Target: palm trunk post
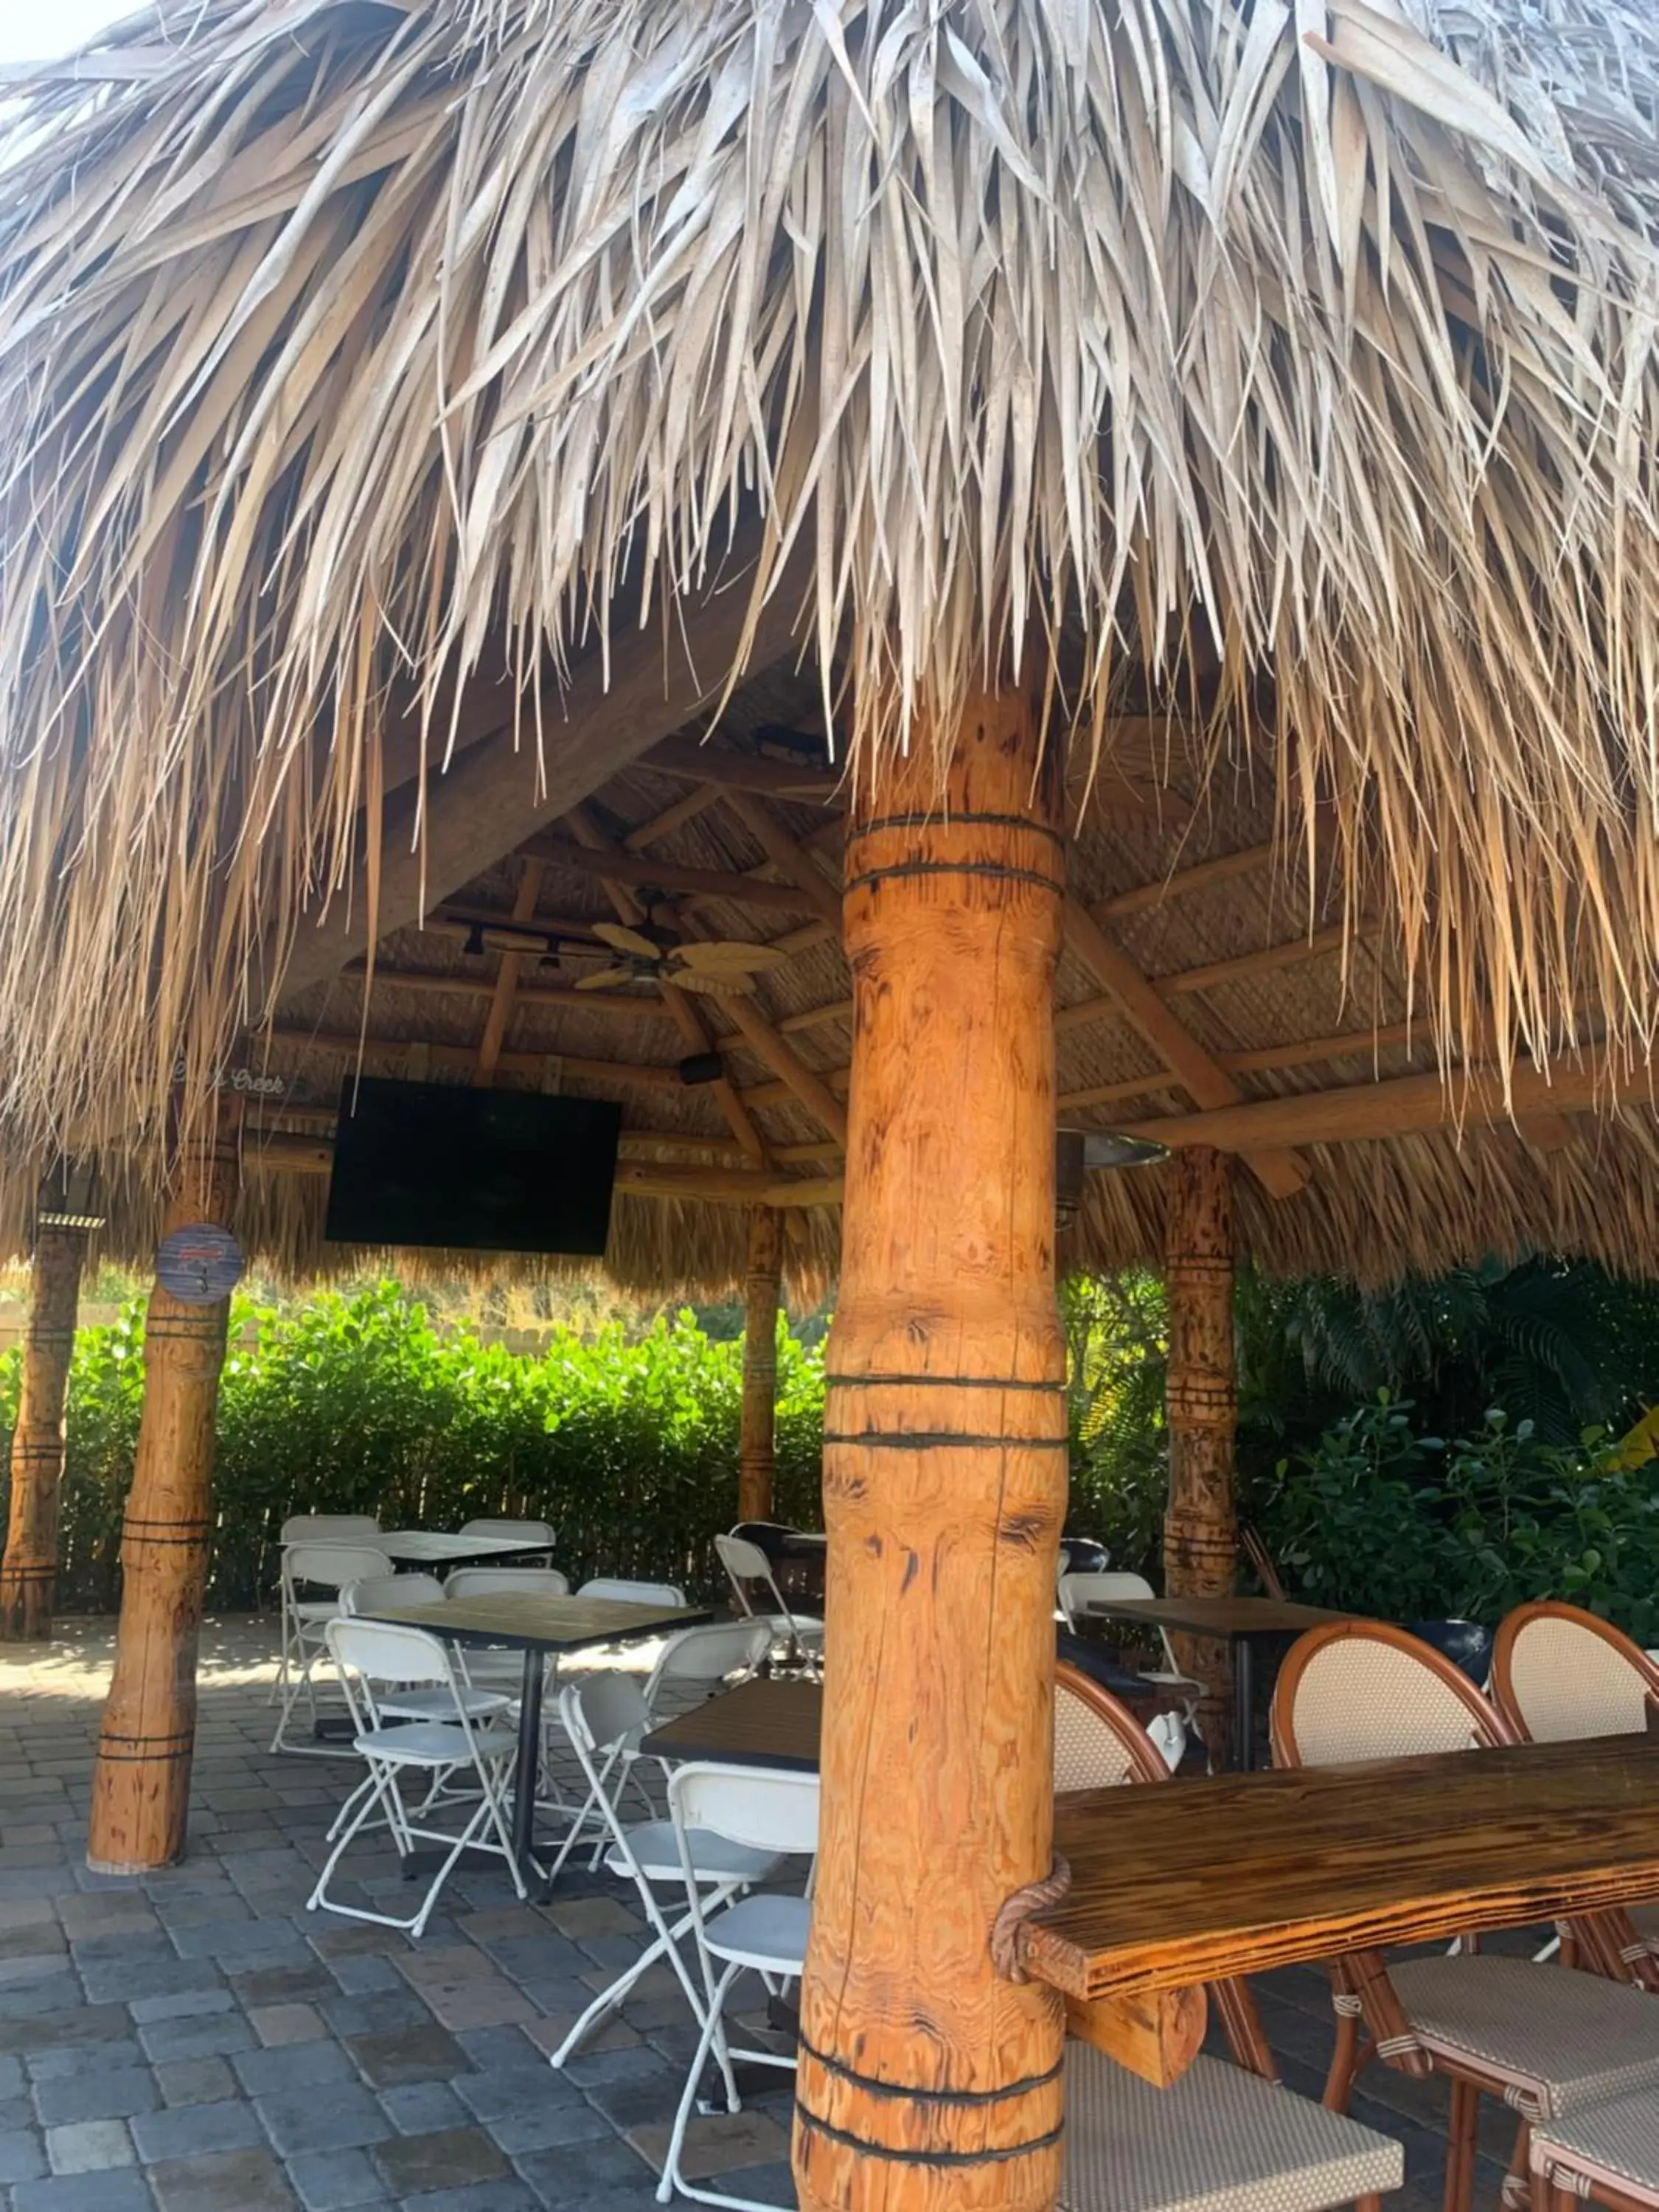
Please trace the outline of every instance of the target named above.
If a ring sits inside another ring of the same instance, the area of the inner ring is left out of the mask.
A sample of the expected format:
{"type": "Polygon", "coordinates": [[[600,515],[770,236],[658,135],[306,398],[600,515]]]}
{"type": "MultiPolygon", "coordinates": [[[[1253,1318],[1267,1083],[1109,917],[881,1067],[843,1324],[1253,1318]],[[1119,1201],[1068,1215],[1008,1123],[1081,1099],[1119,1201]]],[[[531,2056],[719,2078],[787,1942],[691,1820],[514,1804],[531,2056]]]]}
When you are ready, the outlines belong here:
{"type": "Polygon", "coordinates": [[[64,1462],[66,1396],[87,1240],[85,1230],[44,1224],[37,1231],[33,1257],[31,1307],[23,1348],[18,1414],[9,1455],[10,1495],[3,1562],[0,1562],[0,1641],[44,1640],[52,1636],[56,1595],[61,1488],[64,1462]]]}
{"type": "Polygon", "coordinates": [[[1053,1606],[1066,1468],[1063,1346],[1055,1297],[1054,978],[1066,874],[1053,763],[1043,763],[1029,703],[1005,696],[975,699],[951,741],[945,793],[935,782],[933,732],[914,731],[910,753],[873,768],[848,836],[844,915],[855,1003],[840,1301],[827,1352],[824,1495],[828,1549],[822,1827],[799,2050],[793,2165],[803,2211],[1037,2212],[1054,2204],[1060,2172],[1062,2008],[1052,1990],[998,1977],[989,1931],[1006,1899],[1051,1872],[1053,1606]]]}

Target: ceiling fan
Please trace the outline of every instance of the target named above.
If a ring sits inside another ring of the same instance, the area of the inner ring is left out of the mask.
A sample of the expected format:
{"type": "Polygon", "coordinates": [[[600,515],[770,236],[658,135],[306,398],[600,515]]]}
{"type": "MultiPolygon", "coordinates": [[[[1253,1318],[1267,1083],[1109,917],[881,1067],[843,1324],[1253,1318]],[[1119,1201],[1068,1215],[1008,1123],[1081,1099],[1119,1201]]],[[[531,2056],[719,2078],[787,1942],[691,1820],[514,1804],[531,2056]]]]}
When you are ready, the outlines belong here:
{"type": "Polygon", "coordinates": [[[621,957],[611,965],[577,978],[577,990],[596,990],[635,983],[668,984],[684,990],[714,995],[744,994],[753,991],[755,976],[785,965],[789,955],[772,946],[732,940],[681,940],[647,920],[636,927],[603,923],[592,924],[593,934],[621,957]]]}

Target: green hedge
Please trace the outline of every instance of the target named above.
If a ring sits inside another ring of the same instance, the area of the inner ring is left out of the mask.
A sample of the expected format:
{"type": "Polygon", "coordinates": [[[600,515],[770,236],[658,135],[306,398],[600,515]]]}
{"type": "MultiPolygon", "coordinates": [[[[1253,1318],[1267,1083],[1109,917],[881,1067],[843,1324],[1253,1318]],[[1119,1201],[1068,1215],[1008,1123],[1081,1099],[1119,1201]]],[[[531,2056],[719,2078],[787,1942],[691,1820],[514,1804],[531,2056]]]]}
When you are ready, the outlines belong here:
{"type": "MultiPolygon", "coordinates": [[[[274,1534],[290,1513],[373,1510],[386,1526],[452,1528],[475,1516],[505,1514],[548,1519],[558,1531],[557,1559],[574,1578],[602,1572],[672,1580],[700,1593],[720,1587],[710,1539],[734,1519],[742,1346],[709,1340],[686,1314],[632,1340],[614,1326],[586,1338],[562,1333],[539,1358],[483,1345],[469,1331],[439,1334],[420,1305],[390,1284],[350,1296],[326,1295],[282,1310],[237,1306],[221,1394],[210,1604],[242,1609],[270,1595],[275,1577],[274,1534]]],[[[58,1603],[62,1611],[110,1611],[117,1601],[119,1530],[142,1402],[143,1307],[134,1303],[114,1324],[79,1332],[70,1380],[58,1603]]],[[[821,1361],[780,1331],[777,1502],[781,1516],[817,1526],[823,1393],[821,1361]]],[[[19,1353],[0,1361],[0,1422],[15,1422],[19,1353]]]]}

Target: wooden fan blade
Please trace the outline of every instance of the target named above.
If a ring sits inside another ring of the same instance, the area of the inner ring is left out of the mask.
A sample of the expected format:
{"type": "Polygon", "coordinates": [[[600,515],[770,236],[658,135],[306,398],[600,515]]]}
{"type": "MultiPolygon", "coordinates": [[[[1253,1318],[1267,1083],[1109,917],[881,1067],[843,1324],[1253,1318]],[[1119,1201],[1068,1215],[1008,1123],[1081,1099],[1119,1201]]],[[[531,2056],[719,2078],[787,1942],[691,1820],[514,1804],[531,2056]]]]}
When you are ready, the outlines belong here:
{"type": "Polygon", "coordinates": [[[728,940],[688,943],[676,948],[676,958],[688,969],[714,975],[748,975],[768,971],[785,964],[789,956],[772,946],[728,940]]]}
{"type": "Polygon", "coordinates": [[[624,926],[612,923],[599,922],[592,925],[593,933],[599,939],[614,950],[628,953],[641,959],[658,961],[662,956],[661,948],[641,933],[624,926]]]}
{"type": "Polygon", "coordinates": [[[664,971],[663,979],[688,992],[715,996],[749,994],[754,989],[752,981],[745,975],[715,972],[707,969],[672,966],[664,971]]]}
{"type": "Polygon", "coordinates": [[[574,988],[580,991],[590,991],[631,983],[639,979],[634,968],[617,966],[592,972],[575,979],[574,988]]]}

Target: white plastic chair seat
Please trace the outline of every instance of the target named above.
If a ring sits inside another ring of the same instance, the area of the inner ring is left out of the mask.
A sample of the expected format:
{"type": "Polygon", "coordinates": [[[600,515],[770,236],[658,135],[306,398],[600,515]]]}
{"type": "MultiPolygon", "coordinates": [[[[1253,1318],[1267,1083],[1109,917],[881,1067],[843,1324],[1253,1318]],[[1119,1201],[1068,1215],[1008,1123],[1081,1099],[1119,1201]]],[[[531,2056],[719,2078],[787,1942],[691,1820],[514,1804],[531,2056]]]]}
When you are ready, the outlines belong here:
{"type": "Polygon", "coordinates": [[[1659,2089],[1659,2002],[1643,1990],[1585,1972],[1538,1966],[1525,1959],[1480,1954],[1414,1960],[1389,1966],[1390,1981],[1413,2033],[1426,2050],[1455,2061],[1461,2069],[1485,2072],[1510,2105],[1533,2120],[1553,2118],[1629,2092],[1659,2089]]]}
{"type": "Polygon", "coordinates": [[[705,1939],[708,1954],[723,1961],[765,1972],[799,1975],[805,1960],[811,1911],[810,1901],[799,1897],[768,1893],[743,1898],[707,1923],[705,1939]]]}
{"type": "Polygon", "coordinates": [[[1063,2212],[1316,2212],[1399,2187],[1403,2180],[1403,2149],[1398,2142],[1226,2062],[1201,2055],[1170,2088],[1154,2087],[1087,2045],[1072,2040],[1066,2046],[1066,2123],[1064,2175],[1059,2202],[1063,2212]]]}
{"type": "Polygon", "coordinates": [[[477,1687],[453,1692],[441,1688],[386,1689],[381,1692],[377,1701],[381,1713],[401,1719],[441,1722],[453,1718],[459,1705],[471,1720],[486,1720],[507,1712],[514,1703],[512,1698],[500,1692],[477,1687]]]}
{"type": "MultiPolygon", "coordinates": [[[[459,1726],[438,1722],[415,1722],[404,1726],[367,1731],[354,1739],[355,1748],[362,1755],[372,1755],[399,1764],[431,1767],[471,1764],[472,1755],[465,1734],[459,1726]]],[[[472,1741],[480,1757],[511,1756],[516,1747],[512,1732],[487,1727],[475,1731],[472,1741]]]]}
{"type": "MultiPolygon", "coordinates": [[[[751,1884],[768,1879],[782,1863],[776,1855],[735,1843],[704,1830],[688,1831],[687,1841],[698,1878],[717,1883],[736,1881],[751,1884]]],[[[648,1881],[681,1882],[684,1876],[672,1821],[660,1820],[628,1829],[628,1844],[641,1871],[648,1881]]],[[[619,1847],[612,1844],[604,1863],[611,1873],[627,1880],[632,1873],[619,1847]]]]}
{"type": "Polygon", "coordinates": [[[1548,2176],[1577,2196],[1587,2192],[1577,2185],[1581,2179],[1620,2193],[1644,2196],[1659,2195],[1659,2100],[1644,2093],[1593,2106],[1534,2130],[1529,2154],[1533,2172],[1548,2176]]]}
{"type": "Polygon", "coordinates": [[[331,1599],[295,1599],[291,1609],[295,1618],[307,1622],[325,1623],[335,1617],[342,1610],[337,1596],[331,1599]]]}

